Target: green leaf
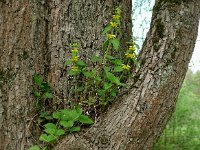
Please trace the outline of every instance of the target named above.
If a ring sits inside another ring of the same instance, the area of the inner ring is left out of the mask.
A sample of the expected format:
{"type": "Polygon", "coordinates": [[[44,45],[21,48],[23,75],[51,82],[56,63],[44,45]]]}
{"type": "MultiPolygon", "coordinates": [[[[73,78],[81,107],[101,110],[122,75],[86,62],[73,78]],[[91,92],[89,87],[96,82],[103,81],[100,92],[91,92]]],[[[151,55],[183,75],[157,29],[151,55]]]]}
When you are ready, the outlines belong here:
{"type": "Polygon", "coordinates": [[[43,134],[39,136],[41,137],[39,139],[40,141],[49,142],[47,143],[52,142],[53,142],[57,140],[57,137],[52,135],[43,134]]]}
{"type": "Polygon", "coordinates": [[[77,65],[83,67],[87,66],[85,62],[81,60],[78,60],[76,63],[77,65]]]}
{"type": "Polygon", "coordinates": [[[84,73],[83,71],[84,76],[89,78],[93,78],[94,76],[94,74],[93,73],[89,71],[85,71],[84,73]]]}
{"type": "Polygon", "coordinates": [[[78,105],[76,109],[77,112],[80,116],[82,114],[82,110],[80,105],[78,105]]]}
{"type": "Polygon", "coordinates": [[[55,135],[60,136],[65,134],[65,131],[61,129],[60,129],[56,130],[56,131],[55,135]]]}
{"type": "Polygon", "coordinates": [[[94,78],[94,80],[99,82],[102,81],[101,77],[97,76],[94,78]]]}
{"type": "Polygon", "coordinates": [[[33,93],[35,97],[40,97],[41,95],[39,92],[35,91],[33,93]]]}
{"type": "Polygon", "coordinates": [[[69,70],[68,75],[75,76],[73,75],[77,75],[81,72],[77,70],[78,71],[69,70]]]}
{"type": "Polygon", "coordinates": [[[122,72],[123,70],[124,69],[120,66],[116,66],[116,68],[115,66],[113,72],[122,72]]]}
{"type": "Polygon", "coordinates": [[[81,123],[86,124],[93,124],[94,123],[93,120],[91,120],[88,116],[84,115],[80,115],[78,119],[81,123]]]}
{"type": "Polygon", "coordinates": [[[38,86],[40,87],[42,83],[42,80],[39,75],[35,74],[34,77],[34,83],[38,86]]]}
{"type": "Polygon", "coordinates": [[[82,86],[80,87],[78,87],[77,90],[78,92],[82,92],[84,89],[84,87],[82,86]]]}
{"type": "Polygon", "coordinates": [[[105,52],[107,49],[110,43],[108,39],[107,42],[106,40],[103,44],[103,51],[105,52]]]}
{"type": "Polygon", "coordinates": [[[109,83],[105,82],[104,85],[104,89],[107,90],[112,87],[112,83],[109,83]]]}
{"type": "Polygon", "coordinates": [[[77,113],[76,109],[71,110],[65,109],[64,110],[60,110],[62,114],[62,120],[66,120],[70,121],[68,120],[75,121],[79,118],[80,114],[77,113]]]}
{"type": "Polygon", "coordinates": [[[111,61],[113,64],[118,65],[119,65],[119,66],[123,64],[122,60],[120,59],[115,59],[111,61]]]}
{"type": "Polygon", "coordinates": [[[62,113],[59,111],[53,113],[53,118],[57,119],[61,119],[62,117],[62,113]]]}
{"type": "Polygon", "coordinates": [[[108,55],[107,55],[106,59],[112,60],[116,58],[115,57],[108,55]]]}
{"type": "Polygon", "coordinates": [[[106,77],[109,81],[118,85],[121,85],[119,78],[117,77],[113,74],[109,72],[106,72],[106,77]]]}
{"type": "Polygon", "coordinates": [[[106,35],[105,34],[112,29],[111,25],[109,25],[111,24],[107,25],[104,29],[102,33],[102,34],[106,35]]]}
{"type": "Polygon", "coordinates": [[[53,97],[52,93],[46,92],[44,93],[44,97],[48,99],[52,99],[53,97]]]}
{"type": "Polygon", "coordinates": [[[50,92],[51,90],[51,89],[48,83],[43,82],[41,86],[41,88],[43,91],[50,92]]]}
{"type": "Polygon", "coordinates": [[[73,127],[74,123],[74,122],[70,120],[71,121],[65,121],[61,120],[60,123],[60,125],[66,128],[70,128],[73,127]]]}
{"type": "Polygon", "coordinates": [[[30,147],[28,150],[40,150],[39,146],[35,145],[35,146],[30,147]]]}
{"type": "Polygon", "coordinates": [[[53,128],[46,128],[44,131],[49,134],[55,135],[57,129],[53,128]]]}
{"type": "Polygon", "coordinates": [[[43,126],[46,128],[56,129],[56,125],[52,123],[48,123],[43,126]]]}
{"type": "Polygon", "coordinates": [[[105,90],[104,90],[98,89],[100,90],[97,90],[98,95],[100,96],[104,96],[105,94],[105,90]]]}
{"type": "Polygon", "coordinates": [[[113,39],[109,41],[112,43],[114,49],[116,50],[120,49],[119,48],[120,43],[118,39],[113,39]]]}
{"type": "Polygon", "coordinates": [[[66,60],[64,66],[64,67],[69,66],[73,65],[72,64],[72,60],[66,60]]]}
{"type": "Polygon", "coordinates": [[[92,56],[91,60],[93,63],[98,62],[100,61],[100,57],[95,55],[93,56],[92,56]]]}
{"type": "Polygon", "coordinates": [[[68,130],[71,132],[79,132],[80,131],[80,127],[73,127],[68,130]]]}
{"type": "Polygon", "coordinates": [[[105,72],[108,72],[112,69],[109,67],[105,67],[103,68],[105,72]]]}
{"type": "Polygon", "coordinates": [[[51,117],[47,112],[42,112],[39,117],[44,118],[48,120],[49,120],[53,119],[52,115],[51,117]]]}
{"type": "Polygon", "coordinates": [[[113,90],[110,92],[110,96],[115,97],[116,97],[117,93],[113,90]]]}

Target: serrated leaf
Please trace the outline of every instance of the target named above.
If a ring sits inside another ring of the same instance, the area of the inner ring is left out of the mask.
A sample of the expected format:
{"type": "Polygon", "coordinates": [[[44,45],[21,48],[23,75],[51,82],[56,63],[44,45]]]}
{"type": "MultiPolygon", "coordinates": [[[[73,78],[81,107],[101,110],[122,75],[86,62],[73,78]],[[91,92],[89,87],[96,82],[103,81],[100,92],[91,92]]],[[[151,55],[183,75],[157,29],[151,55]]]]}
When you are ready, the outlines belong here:
{"type": "Polygon", "coordinates": [[[123,63],[121,59],[115,59],[111,61],[113,64],[118,65],[122,65],[123,63]]]}
{"type": "Polygon", "coordinates": [[[88,117],[89,116],[84,115],[80,115],[78,119],[81,123],[86,124],[93,124],[94,123],[93,120],[88,117]]]}
{"type": "Polygon", "coordinates": [[[113,72],[122,72],[123,70],[124,69],[120,66],[115,66],[113,72]]]}
{"type": "Polygon", "coordinates": [[[60,125],[66,128],[70,128],[73,127],[74,123],[74,122],[70,120],[71,121],[65,121],[61,120],[60,123],[60,125]]]}
{"type": "Polygon", "coordinates": [[[45,92],[44,95],[44,97],[48,99],[52,99],[53,97],[54,96],[50,93],[49,92],[45,92]]]}
{"type": "Polygon", "coordinates": [[[98,62],[100,61],[100,57],[95,55],[93,56],[92,56],[91,60],[93,63],[98,62]]]}
{"type": "Polygon", "coordinates": [[[106,26],[103,31],[102,34],[105,34],[112,29],[111,25],[110,24],[106,26]]]}
{"type": "Polygon", "coordinates": [[[40,150],[39,146],[35,145],[35,146],[30,147],[28,150],[40,150]]]}
{"type": "Polygon", "coordinates": [[[77,65],[83,67],[87,66],[85,62],[81,60],[78,60],[76,63],[77,65]]]}
{"type": "Polygon", "coordinates": [[[93,72],[89,71],[85,71],[84,73],[83,71],[84,76],[89,78],[93,78],[94,76],[93,72]]]}
{"type": "Polygon", "coordinates": [[[56,129],[56,125],[52,123],[48,123],[43,126],[46,128],[56,129]]]}
{"type": "Polygon", "coordinates": [[[112,83],[109,83],[105,82],[104,85],[104,90],[107,90],[112,87],[112,83]]]}
{"type": "Polygon", "coordinates": [[[64,67],[69,66],[73,65],[72,64],[72,60],[66,60],[64,66],[64,67]]]}
{"type": "Polygon", "coordinates": [[[80,127],[73,127],[68,130],[71,132],[79,132],[80,131],[80,127]]]}
{"type": "Polygon", "coordinates": [[[116,50],[120,49],[119,48],[120,43],[118,39],[113,39],[109,41],[112,43],[114,49],[116,50]]]}
{"type": "Polygon", "coordinates": [[[65,134],[65,131],[61,129],[60,129],[56,130],[56,131],[55,135],[60,136],[65,134]]]}
{"type": "Polygon", "coordinates": [[[42,82],[42,80],[39,75],[35,74],[34,77],[34,82],[37,86],[41,86],[42,82]]]}
{"type": "Polygon", "coordinates": [[[61,119],[62,117],[62,115],[60,111],[55,112],[53,114],[53,118],[57,119],[61,119]]]}
{"type": "Polygon", "coordinates": [[[106,77],[109,81],[118,85],[121,85],[119,78],[117,77],[113,74],[109,72],[106,72],[106,77]]]}

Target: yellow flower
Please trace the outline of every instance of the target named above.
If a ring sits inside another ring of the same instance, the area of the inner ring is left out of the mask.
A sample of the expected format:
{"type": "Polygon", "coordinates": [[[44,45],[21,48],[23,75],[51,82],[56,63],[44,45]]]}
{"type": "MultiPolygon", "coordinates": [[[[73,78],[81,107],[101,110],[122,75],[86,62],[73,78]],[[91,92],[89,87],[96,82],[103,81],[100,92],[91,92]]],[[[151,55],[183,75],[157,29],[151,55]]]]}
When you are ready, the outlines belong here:
{"type": "Polygon", "coordinates": [[[126,55],[126,58],[130,58],[131,59],[135,57],[135,55],[133,54],[128,53],[124,55],[126,55]]]}
{"type": "Polygon", "coordinates": [[[73,71],[77,71],[78,69],[78,67],[76,66],[72,66],[71,69],[73,71]]]}
{"type": "Polygon", "coordinates": [[[74,56],[73,58],[72,56],[72,61],[75,62],[79,61],[78,60],[78,56],[74,56]]]}
{"type": "Polygon", "coordinates": [[[116,38],[116,35],[111,34],[107,34],[107,38],[110,40],[116,38]]]}
{"type": "Polygon", "coordinates": [[[111,22],[110,21],[111,27],[116,28],[117,27],[117,23],[113,22],[111,22]]]}
{"type": "Polygon", "coordinates": [[[112,15],[113,19],[119,19],[120,17],[120,15],[113,15],[113,17],[112,15]]]}
{"type": "Polygon", "coordinates": [[[128,65],[122,64],[122,68],[125,70],[130,70],[131,67],[127,64],[128,65]]]}
{"type": "Polygon", "coordinates": [[[78,49],[76,48],[75,48],[70,51],[73,53],[78,53],[78,49]]]}
{"type": "Polygon", "coordinates": [[[136,49],[135,46],[129,46],[129,50],[134,51],[136,49]]]}

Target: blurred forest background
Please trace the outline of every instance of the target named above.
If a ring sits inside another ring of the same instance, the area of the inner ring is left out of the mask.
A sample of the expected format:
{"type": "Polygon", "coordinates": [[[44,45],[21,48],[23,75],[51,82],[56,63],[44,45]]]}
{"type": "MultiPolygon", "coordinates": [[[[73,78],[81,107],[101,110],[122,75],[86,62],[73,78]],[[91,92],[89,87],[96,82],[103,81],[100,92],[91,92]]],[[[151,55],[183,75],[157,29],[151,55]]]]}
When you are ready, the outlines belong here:
{"type": "Polygon", "coordinates": [[[186,76],[180,92],[179,95],[177,103],[176,110],[171,119],[168,123],[165,130],[164,131],[159,140],[154,146],[154,150],[200,150],[200,71],[198,71],[194,73],[189,69],[186,76]]]}
{"type": "MultiPolygon", "coordinates": [[[[190,66],[186,75],[185,80],[183,84],[177,100],[176,109],[174,113],[168,123],[163,133],[160,138],[154,146],[154,150],[200,150],[200,68],[200,35],[199,35],[196,43],[195,52],[193,53],[193,57],[190,63],[190,66]]],[[[133,21],[133,35],[138,43],[141,47],[144,40],[149,29],[151,19],[152,11],[153,6],[156,0],[133,0],[133,13],[132,17],[133,21]]]]}

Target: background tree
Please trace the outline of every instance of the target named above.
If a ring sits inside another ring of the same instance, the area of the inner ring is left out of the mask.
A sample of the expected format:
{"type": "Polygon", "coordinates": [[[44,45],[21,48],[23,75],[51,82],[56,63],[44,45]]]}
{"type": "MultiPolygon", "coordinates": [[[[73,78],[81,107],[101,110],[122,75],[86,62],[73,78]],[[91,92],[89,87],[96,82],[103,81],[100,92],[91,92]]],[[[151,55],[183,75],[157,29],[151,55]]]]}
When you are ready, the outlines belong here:
{"type": "MultiPolygon", "coordinates": [[[[69,55],[65,53],[65,44],[71,44],[74,40],[82,45],[81,57],[87,60],[92,54],[100,52],[103,39],[101,36],[103,26],[107,23],[113,9],[115,5],[119,5],[123,11],[122,18],[122,25],[123,35],[121,45],[122,50],[126,48],[125,43],[131,36],[131,1],[116,1],[88,0],[83,2],[78,0],[54,1],[44,1],[28,0],[10,1],[0,1],[0,71],[0,103],[1,149],[25,149],[34,142],[32,136],[37,137],[33,124],[34,116],[34,107],[35,99],[31,96],[32,86],[32,78],[34,73],[42,74],[45,80],[49,82],[54,90],[54,95],[64,100],[67,94],[66,89],[68,83],[65,78],[65,71],[63,71],[63,66],[64,62],[69,55]]],[[[139,57],[141,67],[133,73],[133,77],[129,81],[130,87],[124,90],[113,105],[103,114],[99,118],[99,122],[87,130],[87,132],[68,136],[55,148],[60,149],[148,149],[152,148],[154,142],[160,134],[175,107],[176,98],[184,78],[189,61],[191,57],[197,35],[197,31],[199,19],[199,9],[200,1],[196,0],[187,1],[183,0],[157,0],[153,12],[151,26],[139,57]]],[[[58,103],[55,98],[52,103],[58,103]]]]}

